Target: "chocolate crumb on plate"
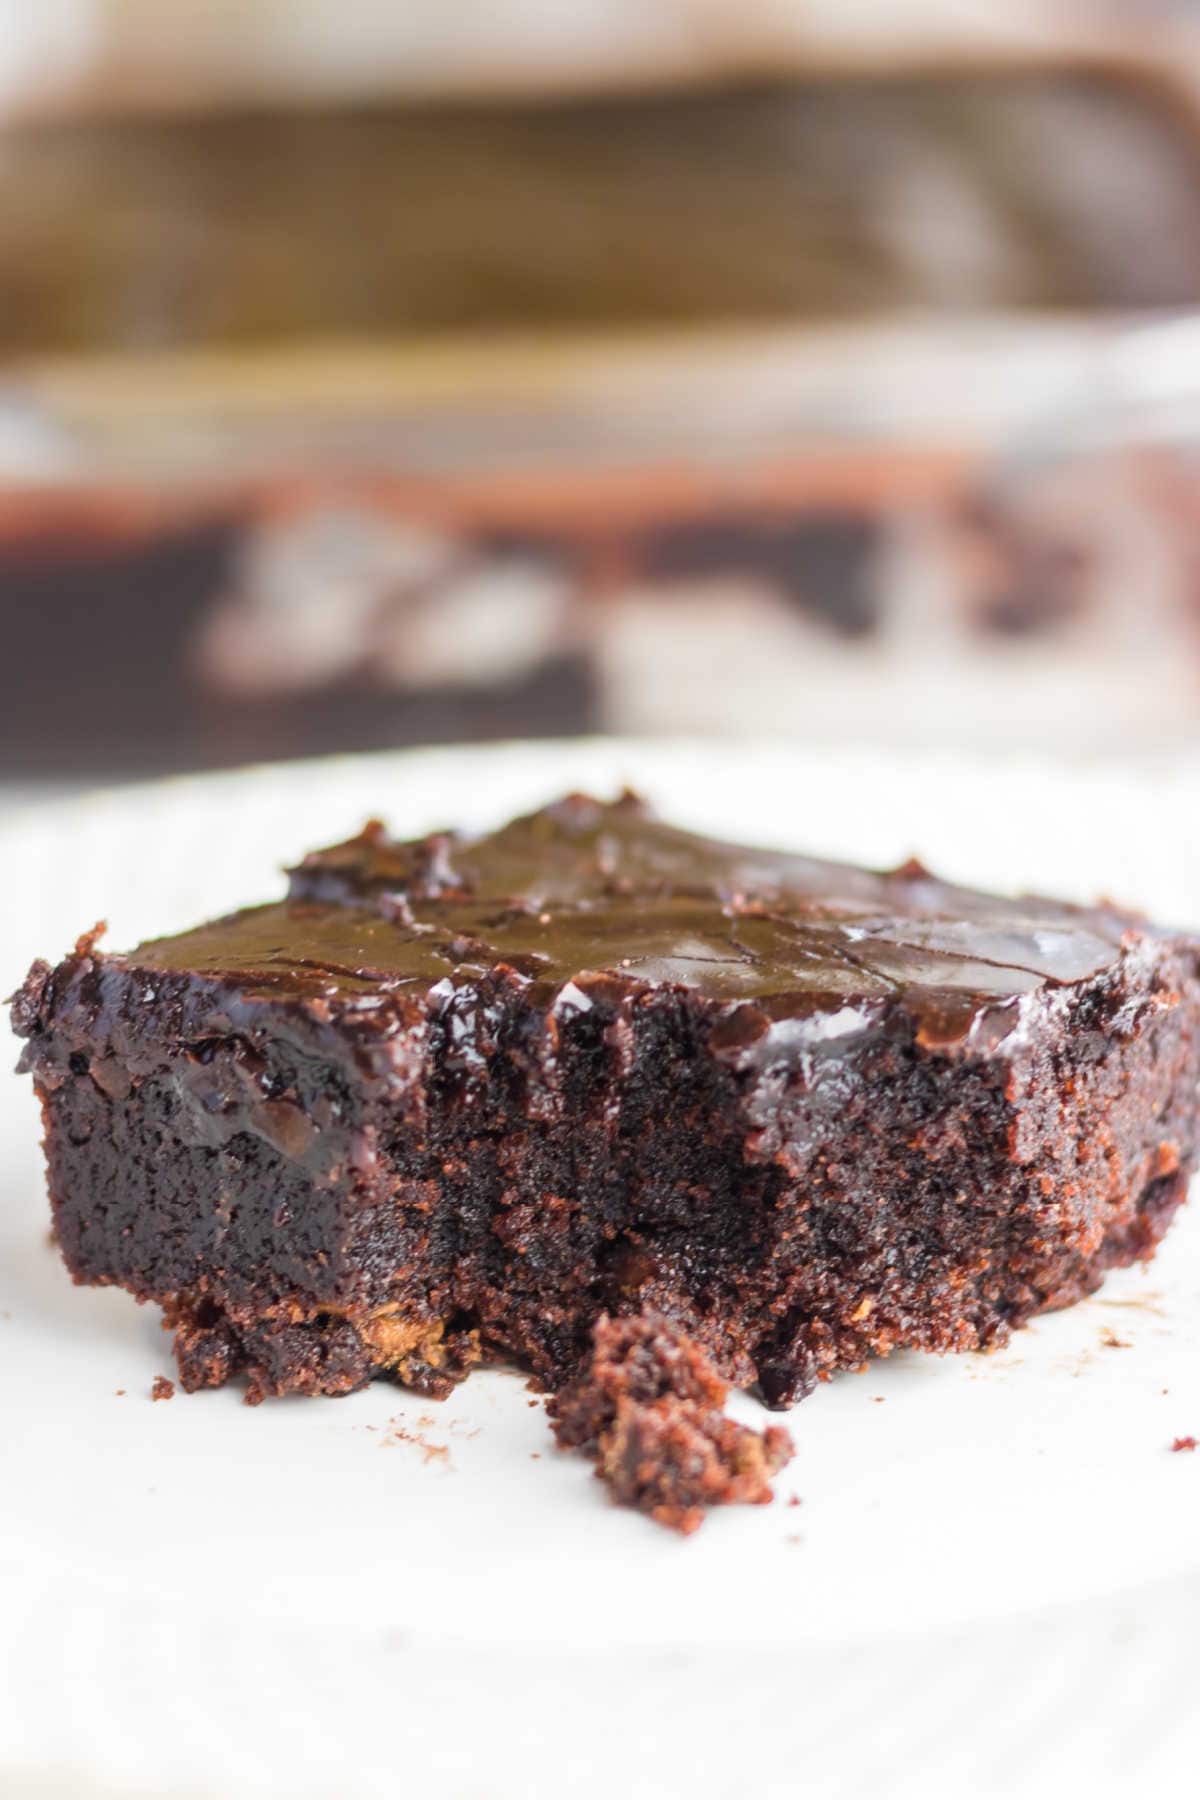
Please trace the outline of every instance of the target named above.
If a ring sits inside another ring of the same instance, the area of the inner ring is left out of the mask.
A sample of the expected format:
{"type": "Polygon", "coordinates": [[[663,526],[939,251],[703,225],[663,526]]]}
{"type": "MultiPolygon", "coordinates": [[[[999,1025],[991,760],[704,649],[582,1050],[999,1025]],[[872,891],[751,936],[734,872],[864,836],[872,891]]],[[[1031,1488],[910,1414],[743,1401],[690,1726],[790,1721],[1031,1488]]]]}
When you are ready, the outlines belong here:
{"type": "Polygon", "coordinates": [[[649,1310],[634,1317],[600,1319],[593,1330],[594,1354],[582,1376],[550,1399],[548,1409],[555,1435],[562,1447],[577,1449],[597,1462],[596,1474],[608,1483],[614,1500],[647,1513],[657,1522],[687,1535],[697,1530],[710,1506],[738,1503],[765,1504],[773,1499],[769,1479],[792,1458],[793,1446],[789,1432],[775,1425],[760,1434],[727,1418],[722,1410],[729,1389],[702,1348],[655,1311],[649,1310]]]}

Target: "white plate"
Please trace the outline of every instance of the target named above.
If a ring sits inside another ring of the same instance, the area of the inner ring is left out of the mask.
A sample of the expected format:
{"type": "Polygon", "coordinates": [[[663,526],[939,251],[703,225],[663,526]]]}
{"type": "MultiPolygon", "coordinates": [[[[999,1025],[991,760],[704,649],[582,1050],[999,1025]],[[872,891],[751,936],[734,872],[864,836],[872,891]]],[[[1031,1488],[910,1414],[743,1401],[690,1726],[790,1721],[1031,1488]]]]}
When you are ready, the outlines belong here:
{"type": "MultiPolygon", "coordinates": [[[[7,1793],[376,1795],[436,1782],[438,1796],[794,1792],[804,1778],[828,1793],[1010,1792],[1015,1782],[1087,1775],[1095,1793],[1133,1773],[1182,1779],[1196,1747],[1193,1678],[1200,1638],[1200,1455],[1171,1453],[1174,1436],[1200,1432],[1200,1218],[1184,1216],[1154,1266],[1114,1277],[1097,1298],[1026,1330],[1001,1354],[941,1361],[905,1356],[820,1390],[790,1420],[799,1451],[770,1509],[729,1509],[684,1543],[609,1505],[582,1461],[560,1455],[518,1378],[479,1374],[440,1407],[381,1384],[345,1400],[241,1406],[235,1389],[151,1404],[151,1379],[172,1366],[155,1314],[118,1293],[73,1289],[48,1244],[35,1110],[25,1082],[0,1080],[0,1368],[5,1474],[0,1489],[0,1788],[7,1793]]],[[[119,791],[21,813],[0,831],[6,905],[0,975],[8,992],[36,953],[56,956],[101,915],[116,946],[279,891],[279,864],[380,814],[404,834],[451,822],[485,825],[572,786],[640,785],[673,818],[718,832],[889,863],[917,851],[947,874],[994,885],[1117,897],[1200,924],[1200,768],[1127,771],[757,746],[585,742],[346,759],[119,791]]]]}

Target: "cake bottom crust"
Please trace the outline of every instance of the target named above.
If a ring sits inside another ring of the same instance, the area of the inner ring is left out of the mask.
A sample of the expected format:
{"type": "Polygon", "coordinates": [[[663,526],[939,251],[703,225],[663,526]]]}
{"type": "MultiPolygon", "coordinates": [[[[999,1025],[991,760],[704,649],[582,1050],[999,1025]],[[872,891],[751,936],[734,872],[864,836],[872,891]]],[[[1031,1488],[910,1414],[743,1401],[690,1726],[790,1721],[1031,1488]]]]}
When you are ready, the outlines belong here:
{"type": "Polygon", "coordinates": [[[174,1332],[174,1351],[183,1387],[189,1392],[221,1386],[238,1377],[245,1378],[247,1404],[257,1404],[266,1398],[291,1394],[337,1396],[357,1391],[375,1378],[386,1378],[427,1398],[444,1399],[483,1357],[478,1333],[474,1328],[448,1331],[442,1321],[407,1322],[392,1308],[356,1318],[329,1312],[300,1322],[275,1316],[236,1322],[213,1299],[178,1296],[164,1306],[163,1327],[174,1332]]]}
{"type": "MultiPolygon", "coordinates": [[[[517,1316],[505,1323],[502,1308],[490,1307],[487,1335],[468,1319],[412,1318],[396,1305],[354,1314],[323,1312],[311,1317],[235,1317],[209,1296],[178,1295],[164,1303],[164,1327],[174,1332],[174,1350],[183,1387],[190,1392],[244,1378],[248,1404],[287,1394],[340,1396],[385,1378],[428,1398],[445,1399],[473,1368],[485,1362],[518,1362],[552,1392],[578,1377],[597,1321],[612,1305],[601,1304],[578,1320],[577,1353],[548,1368],[542,1346],[529,1340],[517,1316]]],[[[1085,1259],[1072,1247],[1042,1268],[1038,1292],[981,1309],[979,1292],[932,1282],[920,1307],[908,1302],[901,1317],[876,1308],[867,1318],[851,1293],[842,1316],[792,1323],[785,1340],[764,1351],[760,1323],[734,1315],[698,1321],[690,1308],[677,1321],[703,1344],[723,1377],[746,1386],[745,1370],[755,1367],[759,1394],[770,1406],[787,1407],[839,1371],[861,1369],[869,1360],[902,1348],[939,1354],[997,1348],[1036,1314],[1065,1308],[1098,1289],[1108,1271],[1151,1258],[1187,1194],[1187,1172],[1177,1169],[1150,1179],[1133,1206],[1113,1217],[1099,1246],[1085,1259]]],[[[643,1310],[647,1296],[630,1295],[629,1314],[643,1310]]],[[[653,1305],[671,1314],[669,1296],[655,1295],[653,1305]]]]}

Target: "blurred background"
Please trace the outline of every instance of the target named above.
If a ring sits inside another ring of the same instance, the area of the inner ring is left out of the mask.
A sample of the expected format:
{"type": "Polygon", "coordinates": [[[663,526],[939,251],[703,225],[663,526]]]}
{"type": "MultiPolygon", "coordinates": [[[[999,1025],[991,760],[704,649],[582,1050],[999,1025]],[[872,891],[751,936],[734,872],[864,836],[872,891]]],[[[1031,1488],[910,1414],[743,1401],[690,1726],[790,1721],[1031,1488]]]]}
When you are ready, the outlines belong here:
{"type": "Polygon", "coordinates": [[[76,783],[390,745],[597,732],[777,733],[812,740],[1143,752],[1200,738],[1200,10],[1186,0],[807,0],[174,0],[6,0],[0,7],[0,777],[13,784],[76,783]]]}

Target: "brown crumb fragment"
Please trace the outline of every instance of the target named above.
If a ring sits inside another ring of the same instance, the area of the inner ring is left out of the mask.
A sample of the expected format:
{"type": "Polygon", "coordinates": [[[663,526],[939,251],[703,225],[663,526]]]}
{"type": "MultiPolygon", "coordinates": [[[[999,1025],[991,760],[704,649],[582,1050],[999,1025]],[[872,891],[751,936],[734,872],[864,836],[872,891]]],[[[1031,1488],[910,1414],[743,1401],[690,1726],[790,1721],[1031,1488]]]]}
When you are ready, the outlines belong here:
{"type": "Polygon", "coordinates": [[[1100,1342],[1103,1347],[1123,1349],[1132,1347],[1130,1340],[1121,1337],[1109,1327],[1103,1327],[1100,1336],[1100,1342]]]}
{"type": "Polygon", "coordinates": [[[127,1391],[123,1388],[119,1388],[114,1391],[115,1397],[124,1397],[127,1391]]]}
{"type": "Polygon", "coordinates": [[[154,1402],[172,1399],[175,1393],[175,1385],[171,1380],[161,1375],[157,1375],[154,1379],[151,1390],[151,1397],[154,1402]]]}
{"type": "Polygon", "coordinates": [[[389,1420],[389,1435],[380,1440],[381,1447],[391,1447],[400,1443],[414,1446],[421,1451],[423,1463],[427,1465],[438,1461],[450,1467],[450,1451],[448,1445],[430,1442],[420,1429],[413,1431],[408,1430],[399,1419],[389,1420]]]}
{"type": "Polygon", "coordinates": [[[1144,1295],[1127,1298],[1099,1298],[1097,1304],[1103,1307],[1143,1312],[1160,1319],[1168,1317],[1162,1302],[1164,1296],[1155,1290],[1144,1295]]]}
{"type": "Polygon", "coordinates": [[[76,940],[73,953],[78,957],[86,957],[91,955],[100,939],[106,935],[108,928],[106,921],[100,920],[95,923],[91,929],[81,934],[76,940]]]}
{"type": "Polygon", "coordinates": [[[1194,1435],[1176,1436],[1171,1445],[1172,1452],[1194,1452],[1198,1446],[1198,1440],[1194,1435]]]}
{"type": "Polygon", "coordinates": [[[792,1508],[799,1507],[801,1503],[801,1498],[797,1495],[791,1495],[787,1501],[787,1505],[792,1508]]]}
{"type": "Polygon", "coordinates": [[[704,1350],[661,1314],[648,1310],[631,1318],[601,1318],[594,1327],[592,1360],[581,1377],[549,1400],[548,1410],[557,1441],[594,1459],[616,1502],[644,1511],[657,1522],[688,1535],[699,1527],[709,1506],[737,1503],[764,1504],[773,1498],[769,1482],[793,1454],[792,1439],[782,1427],[769,1427],[762,1435],[727,1418],[722,1411],[728,1390],[704,1350]]]}

